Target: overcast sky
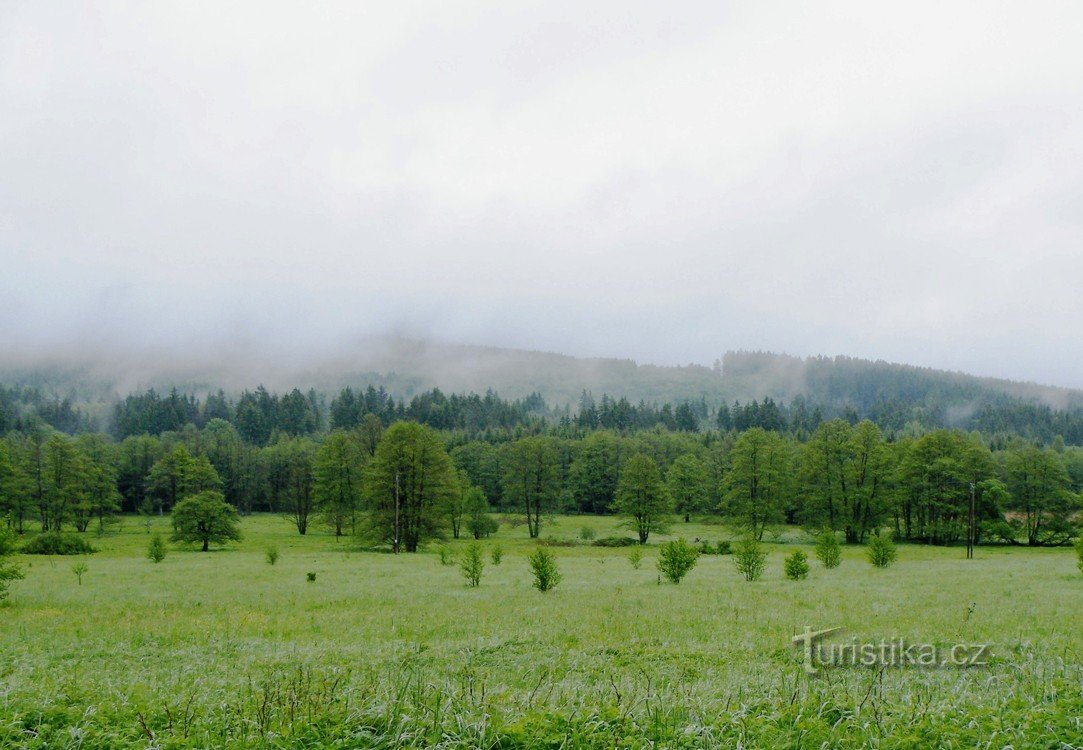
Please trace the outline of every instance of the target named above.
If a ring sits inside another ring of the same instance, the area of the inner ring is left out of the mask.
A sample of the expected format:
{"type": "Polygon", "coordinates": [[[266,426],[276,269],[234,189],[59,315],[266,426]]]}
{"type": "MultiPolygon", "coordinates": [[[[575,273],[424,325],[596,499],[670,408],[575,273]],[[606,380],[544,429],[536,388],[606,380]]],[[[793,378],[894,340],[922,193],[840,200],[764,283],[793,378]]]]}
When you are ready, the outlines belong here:
{"type": "Polygon", "coordinates": [[[582,2],[110,3],[0,0],[0,327],[9,357],[167,343],[183,349],[226,340],[307,352],[360,334],[384,332],[665,363],[706,363],[730,348],[855,355],[1083,387],[1083,6],[1079,2],[741,3],[582,2]]]}

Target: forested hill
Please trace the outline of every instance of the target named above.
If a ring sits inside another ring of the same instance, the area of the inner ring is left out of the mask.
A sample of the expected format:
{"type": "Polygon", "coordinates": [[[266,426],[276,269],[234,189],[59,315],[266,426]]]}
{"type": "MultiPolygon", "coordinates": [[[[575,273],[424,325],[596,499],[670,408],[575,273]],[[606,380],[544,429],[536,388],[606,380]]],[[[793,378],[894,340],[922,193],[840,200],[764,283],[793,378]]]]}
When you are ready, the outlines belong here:
{"type": "Polygon", "coordinates": [[[347,386],[358,392],[372,385],[402,402],[438,388],[445,394],[494,392],[512,401],[539,394],[552,414],[577,412],[584,390],[600,404],[603,395],[635,405],[695,403],[702,428],[724,425],[726,418],[719,406],[772,399],[792,421],[817,410],[820,416],[869,417],[888,430],[902,430],[909,422],[927,428],[944,426],[1021,434],[1046,439],[1059,434],[1072,443],[1083,443],[1083,391],[1042,386],[917,367],[843,357],[800,358],[761,352],[728,352],[711,367],[696,365],[674,367],[638,364],[630,360],[581,358],[542,352],[447,344],[399,339],[373,339],[326,356],[291,362],[282,358],[237,356],[209,362],[168,360],[157,357],[114,359],[108,362],[54,364],[47,367],[0,368],[0,412],[10,429],[13,418],[30,412],[63,429],[109,428],[116,403],[152,388],[162,395],[176,389],[198,401],[220,390],[233,402],[262,383],[270,392],[314,391],[326,406],[347,386]]]}

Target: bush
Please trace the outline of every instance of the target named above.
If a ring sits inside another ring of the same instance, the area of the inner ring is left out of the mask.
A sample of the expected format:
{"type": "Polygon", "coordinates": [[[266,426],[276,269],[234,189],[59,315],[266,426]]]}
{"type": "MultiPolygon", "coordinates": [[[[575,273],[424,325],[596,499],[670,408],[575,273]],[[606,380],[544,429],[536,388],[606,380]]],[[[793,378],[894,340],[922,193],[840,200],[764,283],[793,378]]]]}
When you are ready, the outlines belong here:
{"type": "Polygon", "coordinates": [[[562,579],[556,564],[554,556],[547,549],[539,548],[529,558],[529,562],[534,579],[533,586],[542,592],[546,592],[556,586],[562,579]]]}
{"type": "Polygon", "coordinates": [[[728,555],[732,554],[732,544],[728,541],[720,541],[717,546],[717,554],[722,555],[728,555]]]}
{"type": "Polygon", "coordinates": [[[501,564],[503,553],[502,547],[499,544],[493,547],[490,555],[493,566],[498,566],[501,564]]]}
{"type": "Polygon", "coordinates": [[[748,537],[737,543],[734,554],[734,561],[737,571],[743,575],[747,581],[754,581],[760,578],[765,567],[766,553],[759,542],[753,537],[748,537]]]}
{"type": "Polygon", "coordinates": [[[147,557],[156,564],[161,562],[166,557],[167,549],[163,539],[160,534],[156,533],[152,537],[148,547],[147,557]]]}
{"type": "Polygon", "coordinates": [[[596,532],[592,527],[588,526],[582,526],[579,531],[579,538],[584,541],[590,541],[594,540],[596,536],[596,532]]]}
{"type": "Polygon", "coordinates": [[[467,522],[468,531],[477,539],[487,538],[497,531],[499,527],[498,523],[487,512],[471,518],[467,522]]]}
{"type": "Polygon", "coordinates": [[[441,545],[438,550],[439,558],[441,565],[448,566],[455,564],[455,556],[451,549],[444,545],[441,545]]]}
{"type": "Polygon", "coordinates": [[[830,569],[838,567],[841,561],[841,548],[834,530],[824,529],[818,536],[816,540],[815,554],[825,568],[830,569]]]}
{"type": "Polygon", "coordinates": [[[629,537],[604,537],[591,542],[592,546],[603,547],[609,547],[618,548],[631,546],[640,544],[637,539],[629,537]]]}
{"type": "Polygon", "coordinates": [[[78,583],[81,587],[82,579],[83,575],[87,573],[88,567],[85,562],[79,562],[72,566],[72,571],[76,576],[78,580],[78,583]]]}
{"type": "Polygon", "coordinates": [[[23,547],[23,553],[41,555],[67,555],[88,554],[96,552],[95,548],[84,539],[74,534],[58,532],[43,532],[27,542],[23,547]]]}
{"type": "Polygon", "coordinates": [[[800,550],[796,550],[791,555],[787,556],[784,562],[784,572],[786,577],[791,580],[801,580],[807,578],[809,571],[809,567],[806,553],[800,550]]]}
{"type": "Polygon", "coordinates": [[[315,582],[316,580],[317,574],[314,572],[310,572],[306,573],[306,580],[309,582],[315,582]]]}
{"type": "Polygon", "coordinates": [[[274,566],[279,558],[279,553],[276,547],[272,546],[266,549],[265,556],[266,560],[269,565],[274,566]]]}
{"type": "Polygon", "coordinates": [[[697,550],[681,538],[662,544],[659,551],[658,568],[662,575],[674,584],[678,584],[696,564],[699,554],[697,550]]]}
{"type": "Polygon", "coordinates": [[[469,587],[478,587],[481,579],[484,563],[480,544],[476,540],[468,545],[460,564],[460,568],[465,579],[469,587]]]}
{"type": "Polygon", "coordinates": [[[628,559],[633,569],[639,570],[641,566],[643,558],[643,551],[641,546],[636,546],[628,553],[628,559]]]}
{"type": "Polygon", "coordinates": [[[558,539],[553,536],[548,536],[548,537],[537,539],[536,544],[547,547],[575,547],[579,545],[579,542],[575,540],[565,539],[558,539]]]}
{"type": "Polygon", "coordinates": [[[716,554],[716,547],[710,542],[706,540],[702,540],[699,545],[698,552],[702,555],[711,555],[716,554]]]}
{"type": "Polygon", "coordinates": [[[875,535],[870,538],[867,549],[867,555],[870,562],[876,567],[885,568],[891,565],[897,559],[897,550],[893,541],[889,535],[875,535]]]}
{"type": "Polygon", "coordinates": [[[1083,573],[1083,536],[1080,536],[1077,540],[1075,546],[1077,557],[1077,565],[1079,568],[1081,573],[1083,573]]]}

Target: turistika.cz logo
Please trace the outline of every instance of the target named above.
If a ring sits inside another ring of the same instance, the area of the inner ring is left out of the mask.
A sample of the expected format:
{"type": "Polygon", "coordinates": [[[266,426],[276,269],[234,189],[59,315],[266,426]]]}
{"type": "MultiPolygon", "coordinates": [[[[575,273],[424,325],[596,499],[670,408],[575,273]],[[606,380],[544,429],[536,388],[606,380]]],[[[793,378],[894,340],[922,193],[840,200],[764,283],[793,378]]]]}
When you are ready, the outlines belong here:
{"type": "Polygon", "coordinates": [[[934,644],[908,643],[904,638],[882,639],[877,642],[860,643],[856,638],[843,642],[834,642],[826,640],[831,636],[841,632],[842,628],[831,628],[815,631],[809,626],[805,626],[804,631],[793,638],[793,644],[802,650],[803,668],[807,674],[816,674],[821,667],[861,667],[870,668],[893,667],[942,668],[966,668],[987,666],[990,654],[990,644],[955,644],[940,646],[934,644]]]}

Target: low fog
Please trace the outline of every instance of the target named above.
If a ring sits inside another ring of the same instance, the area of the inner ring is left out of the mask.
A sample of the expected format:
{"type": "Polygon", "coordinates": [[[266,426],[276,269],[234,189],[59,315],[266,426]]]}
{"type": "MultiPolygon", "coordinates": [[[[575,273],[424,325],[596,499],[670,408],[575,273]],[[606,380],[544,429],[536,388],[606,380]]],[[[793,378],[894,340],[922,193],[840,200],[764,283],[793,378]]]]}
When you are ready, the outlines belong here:
{"type": "Polygon", "coordinates": [[[1083,8],[1077,4],[913,3],[891,7],[861,3],[414,3],[374,4],[5,2],[0,12],[0,365],[96,360],[146,373],[160,363],[246,363],[248,371],[348,359],[377,335],[672,363],[712,363],[726,349],[845,354],[1081,388],[1082,339],[1073,329],[1083,317],[1083,56],[1078,45],[1083,8]]]}

